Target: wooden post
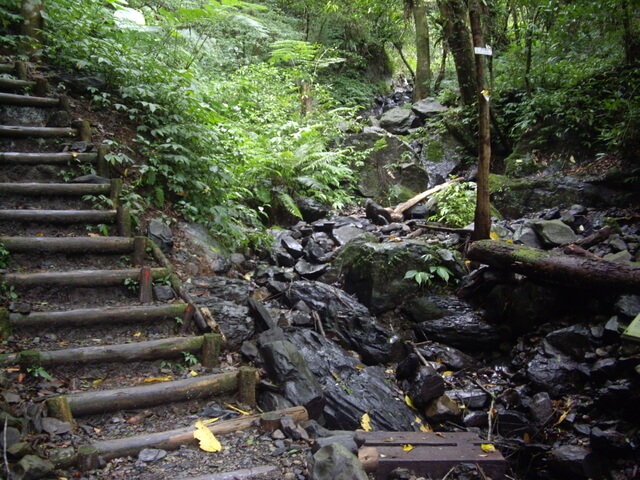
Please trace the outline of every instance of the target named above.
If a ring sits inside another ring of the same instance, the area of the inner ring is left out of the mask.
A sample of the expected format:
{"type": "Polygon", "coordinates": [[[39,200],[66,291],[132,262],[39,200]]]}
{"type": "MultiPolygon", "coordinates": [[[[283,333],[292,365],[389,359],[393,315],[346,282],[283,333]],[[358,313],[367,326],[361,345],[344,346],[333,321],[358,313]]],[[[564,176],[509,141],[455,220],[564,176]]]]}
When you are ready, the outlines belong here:
{"type": "Polygon", "coordinates": [[[119,199],[122,192],[123,184],[122,179],[117,179],[113,178],[115,179],[111,179],[111,185],[110,198],[112,202],[112,207],[110,208],[116,209],[120,206],[119,199]]]}
{"type": "Polygon", "coordinates": [[[28,80],[27,66],[26,62],[22,61],[18,61],[16,62],[15,63],[15,74],[18,79],[23,80],[28,80]]]}
{"type": "Polygon", "coordinates": [[[105,178],[110,178],[110,171],[108,162],[106,159],[106,155],[109,150],[108,145],[104,144],[100,144],[97,148],[97,174],[105,178]]]}
{"type": "Polygon", "coordinates": [[[35,81],[34,94],[39,97],[45,97],[49,92],[49,85],[47,79],[42,77],[39,77],[35,79],[35,81]]]}
{"type": "Polygon", "coordinates": [[[144,266],[141,268],[140,279],[140,303],[151,303],[153,300],[152,281],[151,270],[149,266],[144,266]]]}
{"type": "Polygon", "coordinates": [[[132,234],[131,216],[129,210],[126,206],[119,206],[116,211],[116,221],[117,225],[118,235],[125,237],[130,237],[132,234]]]}
{"type": "Polygon", "coordinates": [[[58,99],[58,101],[59,109],[69,113],[71,109],[71,106],[69,98],[67,95],[61,95],[58,99]]]}
{"type": "Polygon", "coordinates": [[[181,327],[179,331],[180,334],[185,334],[189,328],[193,320],[196,308],[194,304],[188,303],[182,318],[182,323],[181,327]]]}
{"type": "Polygon", "coordinates": [[[85,445],[78,448],[77,461],[77,466],[80,471],[86,471],[95,470],[100,468],[100,463],[99,454],[97,448],[91,445],[85,445]]]}
{"type": "Polygon", "coordinates": [[[238,399],[240,403],[250,406],[256,405],[256,397],[257,371],[254,367],[244,366],[239,369],[238,399]]]}
{"type": "Polygon", "coordinates": [[[12,329],[10,321],[10,314],[7,308],[0,308],[0,340],[4,340],[10,336],[12,332],[12,329]]]}
{"type": "Polygon", "coordinates": [[[221,334],[207,333],[203,335],[204,337],[204,341],[202,351],[202,358],[201,362],[204,367],[209,368],[217,367],[219,364],[218,356],[221,350],[222,338],[221,334]]]}
{"type": "Polygon", "coordinates": [[[81,141],[91,142],[91,125],[89,121],[80,119],[74,122],[74,126],[78,131],[78,136],[81,141]]]}
{"type": "MultiPolygon", "coordinates": [[[[490,163],[491,157],[490,128],[490,93],[487,79],[486,58],[486,53],[476,53],[475,56],[478,98],[479,133],[478,146],[477,198],[474,220],[474,227],[473,240],[490,239],[491,217],[489,182],[490,163]]],[[[485,45],[481,19],[481,6],[479,0],[471,0],[469,4],[469,16],[475,48],[484,48],[485,45]]]]}
{"type": "Polygon", "coordinates": [[[144,260],[146,253],[146,238],[138,236],[134,238],[134,244],[132,256],[132,259],[131,259],[133,266],[143,266],[144,260]]]}
{"type": "Polygon", "coordinates": [[[67,422],[73,425],[75,422],[66,396],[62,395],[55,397],[49,398],[46,402],[47,409],[50,416],[58,419],[62,421],[67,422]]]}

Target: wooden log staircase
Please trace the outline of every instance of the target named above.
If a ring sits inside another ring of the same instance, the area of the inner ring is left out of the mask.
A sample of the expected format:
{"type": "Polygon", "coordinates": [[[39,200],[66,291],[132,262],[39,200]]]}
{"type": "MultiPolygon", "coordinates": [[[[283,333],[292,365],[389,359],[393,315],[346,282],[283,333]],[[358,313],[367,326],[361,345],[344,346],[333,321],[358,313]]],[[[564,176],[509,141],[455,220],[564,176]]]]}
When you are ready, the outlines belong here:
{"type": "MultiPolygon", "coordinates": [[[[44,405],[44,414],[76,425],[81,417],[91,416],[97,431],[102,430],[106,412],[133,412],[162,405],[211,398],[218,395],[235,395],[236,402],[251,406],[255,403],[256,371],[249,367],[181,377],[144,385],[138,376],[127,375],[127,364],[136,364],[131,370],[157,376],[162,362],[175,362],[197,357],[202,366],[209,369],[219,366],[220,335],[204,332],[206,325],[159,248],[146,237],[132,237],[130,215],[121,201],[122,180],[110,178],[105,146],[92,144],[90,123],[84,120],[72,121],[68,127],[26,123],[29,118],[47,119],[50,111],[69,110],[68,98],[46,95],[48,88],[44,79],[29,80],[27,63],[0,64],[0,135],[0,245],[5,252],[0,278],[2,293],[0,308],[0,336],[6,345],[0,353],[0,366],[18,374],[33,396],[22,401],[44,405]],[[91,378],[91,366],[116,362],[124,372],[117,382],[91,378]],[[159,280],[170,284],[177,295],[170,301],[154,300],[153,287],[159,280]],[[80,166],[79,173],[91,172],[90,180],[66,181],[70,168],[80,166]],[[75,141],[89,146],[88,151],[75,152],[75,141]],[[109,198],[103,209],[96,205],[95,198],[109,198]],[[51,380],[41,394],[39,384],[44,378],[51,380]]],[[[50,458],[57,467],[76,466],[83,470],[95,469],[102,460],[117,457],[123,446],[116,438],[89,436],[81,446],[52,449],[50,458]]],[[[150,445],[146,436],[138,442],[127,437],[126,455],[131,455],[150,445]]],[[[192,440],[187,426],[181,437],[184,443],[192,440]]],[[[291,412],[300,420],[307,412],[291,412]]],[[[172,434],[155,433],[163,439],[172,434]]]]}

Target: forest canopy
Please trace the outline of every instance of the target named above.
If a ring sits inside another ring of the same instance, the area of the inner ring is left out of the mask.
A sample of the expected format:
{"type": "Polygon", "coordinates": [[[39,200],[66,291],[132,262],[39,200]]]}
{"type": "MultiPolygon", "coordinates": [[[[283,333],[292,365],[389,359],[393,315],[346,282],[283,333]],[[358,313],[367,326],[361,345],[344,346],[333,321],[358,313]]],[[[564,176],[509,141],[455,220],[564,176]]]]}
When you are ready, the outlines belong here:
{"type": "MultiPolygon", "coordinates": [[[[128,178],[130,207],[136,212],[149,202],[158,206],[169,204],[186,218],[206,224],[228,246],[237,247],[259,241],[264,225],[281,215],[301,216],[295,199],[302,194],[337,209],[353,202],[354,166],[367,156],[342,143],[345,132],[363,128],[363,114],[378,95],[388,93],[399,76],[410,80],[415,101],[432,95],[449,106],[471,135],[475,132],[475,104],[478,92],[468,8],[478,8],[485,45],[492,51],[488,64],[494,156],[505,156],[517,148],[565,150],[567,154],[591,158],[619,157],[636,164],[640,136],[640,9],[636,0],[390,0],[337,2],[330,0],[269,0],[250,2],[232,0],[46,0],[42,39],[3,35],[4,48],[29,41],[47,63],[81,76],[95,76],[105,81],[104,87],[89,89],[88,96],[94,108],[124,113],[136,130],[135,144],[113,145],[110,160],[128,178]],[[146,159],[141,166],[132,160],[135,156],[146,159]]],[[[20,0],[5,0],[0,9],[3,30],[10,31],[20,20],[20,0]]]]}

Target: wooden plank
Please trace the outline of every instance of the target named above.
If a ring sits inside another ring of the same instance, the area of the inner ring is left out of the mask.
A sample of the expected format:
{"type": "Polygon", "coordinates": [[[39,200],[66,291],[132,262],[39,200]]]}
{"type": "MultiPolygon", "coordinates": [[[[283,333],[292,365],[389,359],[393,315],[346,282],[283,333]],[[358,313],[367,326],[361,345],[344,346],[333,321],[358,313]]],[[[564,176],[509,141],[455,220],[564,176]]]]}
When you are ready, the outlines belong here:
{"type": "MultiPolygon", "coordinates": [[[[43,286],[72,287],[96,287],[115,286],[123,284],[125,280],[130,279],[140,281],[140,269],[121,269],[119,270],[79,270],[66,272],[22,273],[10,273],[0,276],[0,281],[5,282],[10,285],[26,287],[43,286]]],[[[152,278],[156,280],[165,277],[170,273],[169,270],[162,268],[154,268],[150,270],[152,278]]]]}
{"type": "Polygon", "coordinates": [[[55,253],[86,253],[121,254],[132,253],[134,246],[134,239],[123,237],[0,237],[0,241],[10,253],[44,252],[55,253]]]}
{"type": "Polygon", "coordinates": [[[71,411],[74,416],[83,416],[123,410],[147,408],[165,404],[199,399],[231,393],[238,389],[238,372],[234,370],[227,373],[196,377],[173,381],[142,385],[117,389],[85,392],[66,396],[71,411]]]}
{"type": "Polygon", "coordinates": [[[43,108],[48,108],[57,107],[61,104],[58,98],[40,97],[24,95],[5,93],[0,92],[0,104],[7,105],[43,108]]]}
{"type": "MultiPolygon", "coordinates": [[[[365,440],[364,447],[374,448],[377,453],[376,461],[370,463],[376,467],[374,474],[377,479],[386,479],[392,470],[399,468],[408,468],[420,476],[429,476],[433,478],[442,478],[455,466],[462,463],[477,464],[486,475],[495,480],[505,479],[506,463],[500,451],[488,452],[483,451],[481,447],[484,442],[476,434],[468,432],[367,432],[357,434],[365,440]],[[411,449],[402,447],[409,444],[411,449]]],[[[367,452],[371,458],[371,449],[367,452]]]]}
{"type": "Polygon", "coordinates": [[[10,323],[15,327],[43,327],[53,325],[63,326],[68,325],[88,325],[104,323],[131,323],[156,322],[175,318],[184,314],[188,304],[171,304],[169,305],[116,307],[108,308],[80,309],[65,311],[41,312],[32,312],[28,314],[11,313],[9,317],[10,323]]]}
{"type": "Polygon", "coordinates": [[[50,195],[70,196],[77,195],[109,195],[112,187],[108,184],[94,184],[72,183],[0,183],[0,195],[23,195],[27,196],[50,195]]]}
{"type": "Polygon", "coordinates": [[[23,138],[27,137],[31,138],[72,137],[78,136],[78,129],[66,127],[45,127],[23,126],[12,126],[0,125],[0,137],[14,137],[23,138]]]}
{"type": "Polygon", "coordinates": [[[92,153],[63,152],[59,153],[33,153],[11,152],[0,153],[0,163],[9,164],[35,165],[42,164],[67,164],[72,161],[87,163],[96,163],[98,160],[98,153],[92,153]]]}
{"type": "Polygon", "coordinates": [[[11,79],[5,78],[0,78],[0,89],[9,90],[17,90],[21,89],[36,86],[34,81],[11,79]]]}
{"type": "Polygon", "coordinates": [[[0,221],[29,222],[35,222],[65,224],[85,223],[104,224],[111,224],[115,222],[116,218],[116,210],[0,210],[0,221]]]}

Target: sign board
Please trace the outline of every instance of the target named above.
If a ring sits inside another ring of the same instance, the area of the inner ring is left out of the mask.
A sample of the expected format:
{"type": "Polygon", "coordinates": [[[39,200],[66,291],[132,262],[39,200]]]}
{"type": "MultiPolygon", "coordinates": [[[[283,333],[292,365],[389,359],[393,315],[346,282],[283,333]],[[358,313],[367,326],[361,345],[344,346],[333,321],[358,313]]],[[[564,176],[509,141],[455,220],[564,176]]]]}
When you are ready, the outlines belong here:
{"type": "Polygon", "coordinates": [[[475,54],[490,56],[492,56],[492,49],[488,46],[486,47],[475,47],[474,50],[475,54]]]}

